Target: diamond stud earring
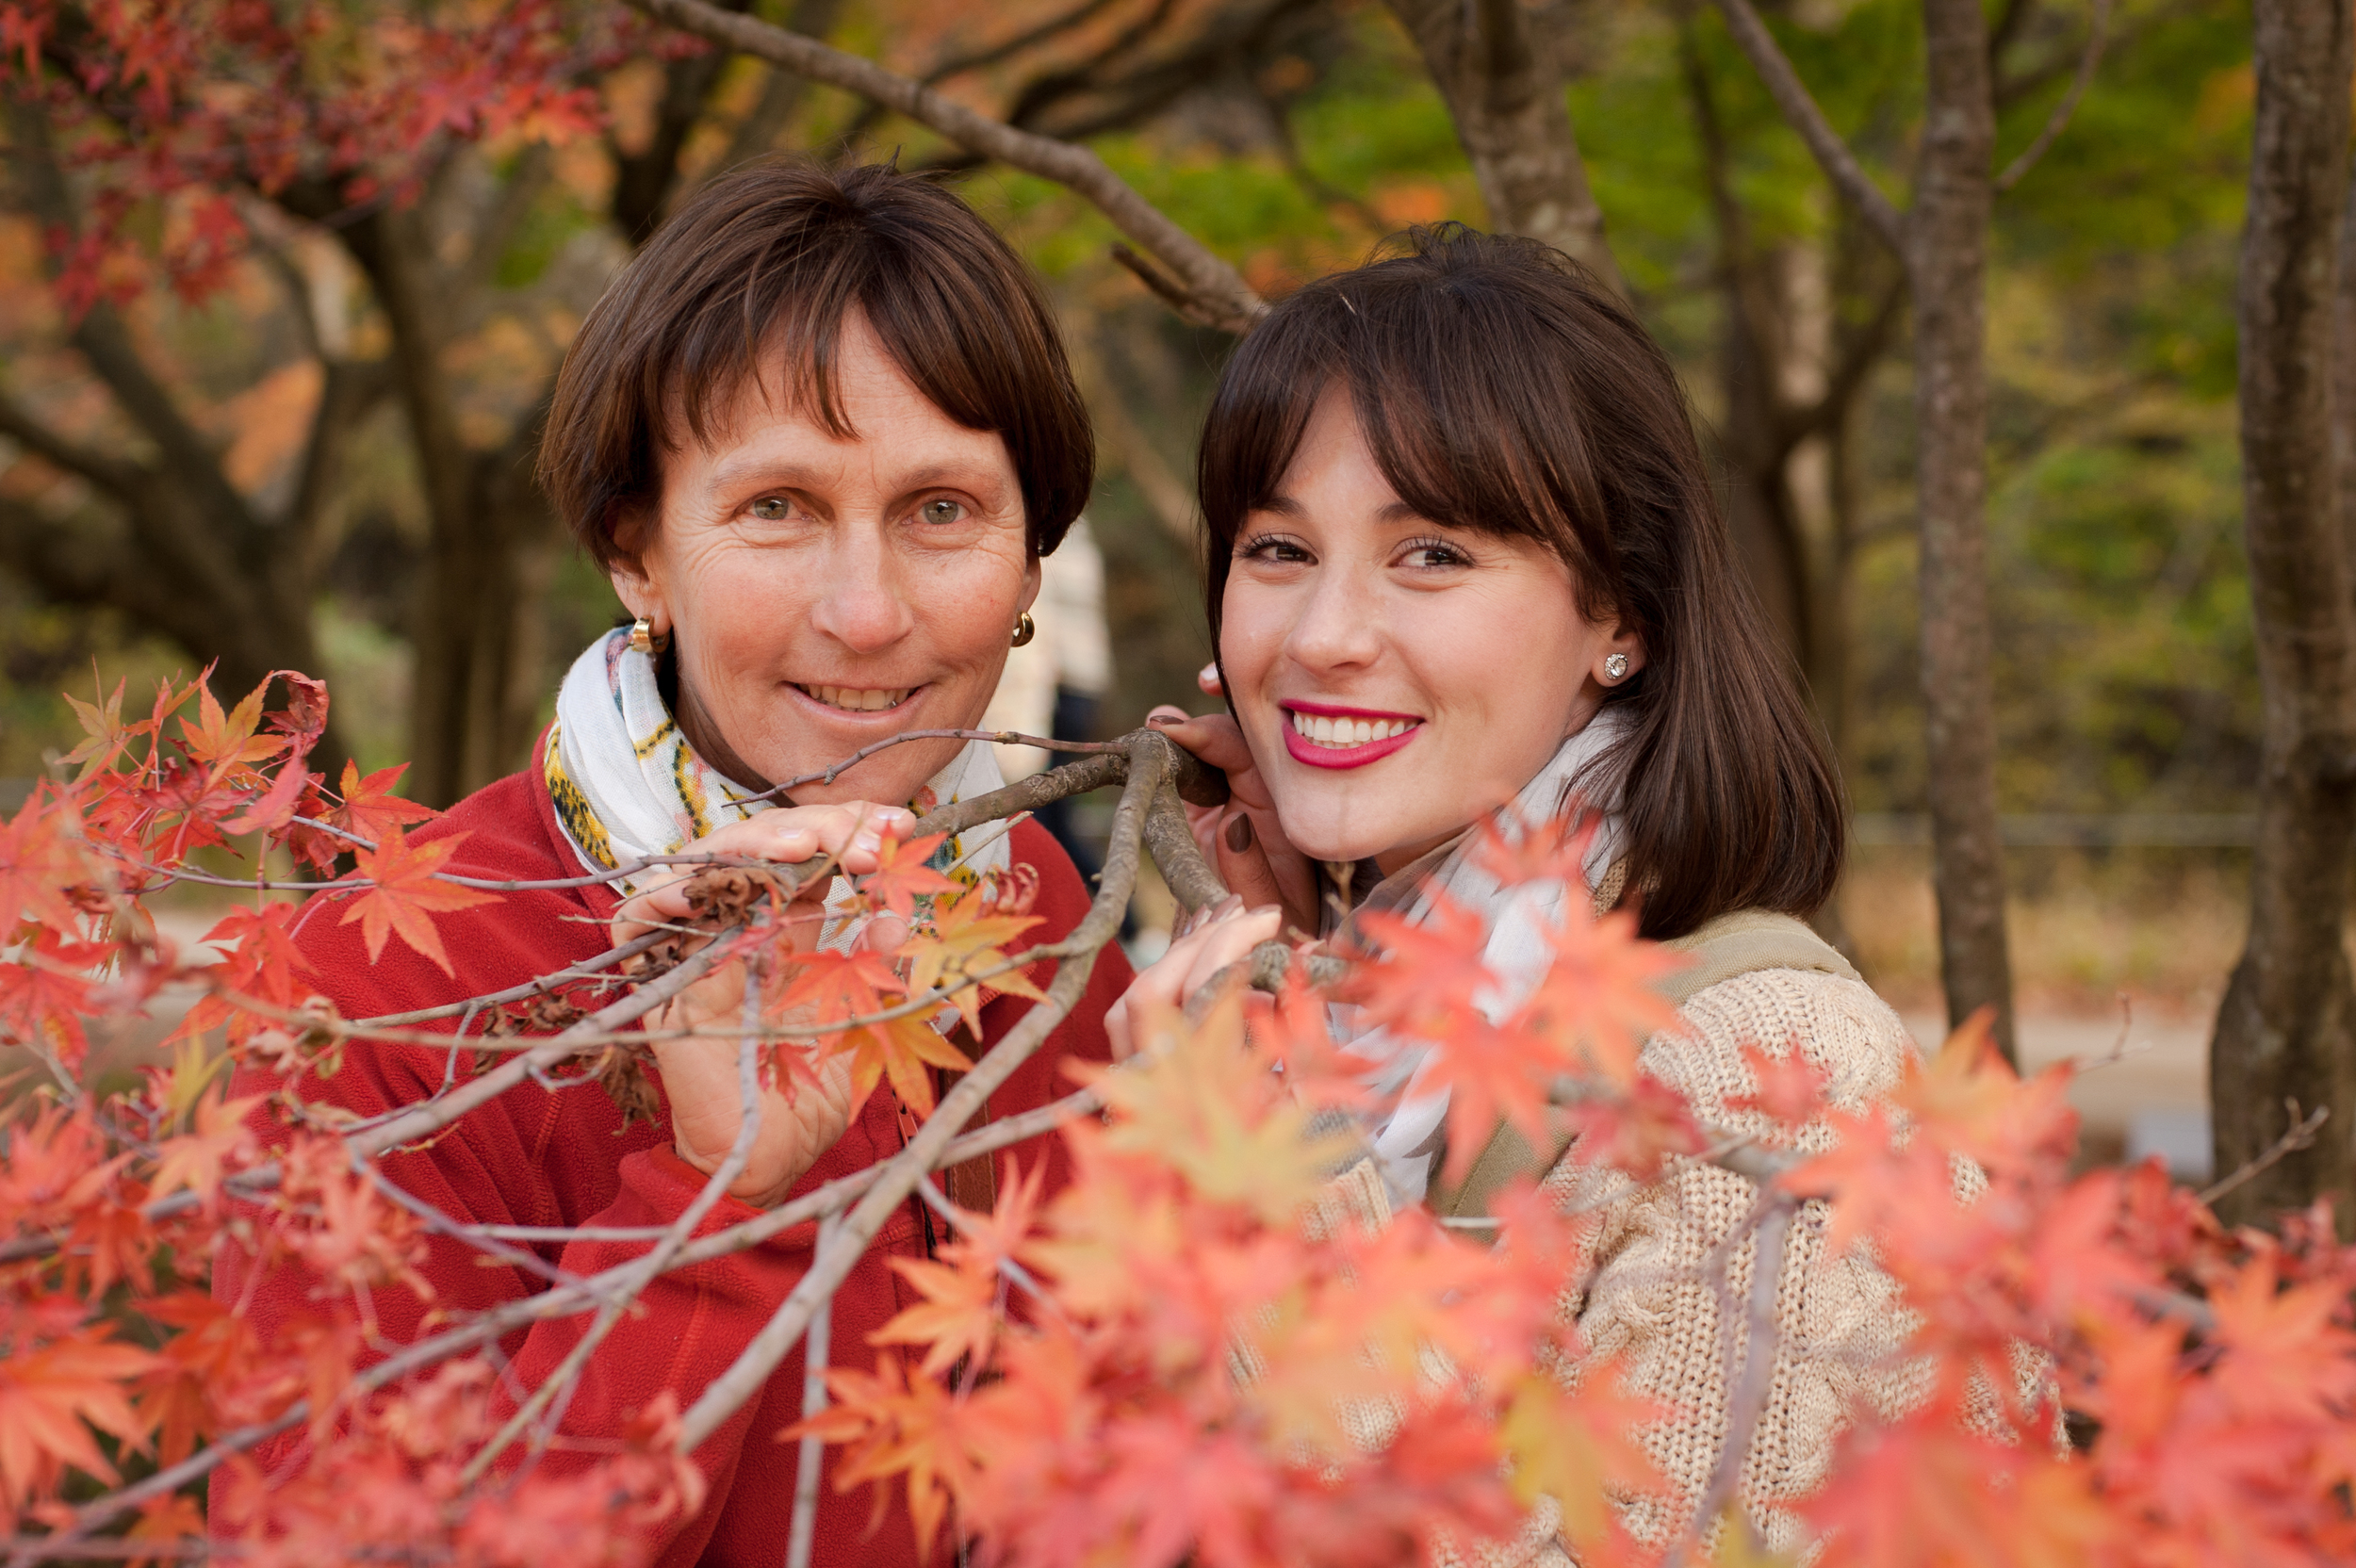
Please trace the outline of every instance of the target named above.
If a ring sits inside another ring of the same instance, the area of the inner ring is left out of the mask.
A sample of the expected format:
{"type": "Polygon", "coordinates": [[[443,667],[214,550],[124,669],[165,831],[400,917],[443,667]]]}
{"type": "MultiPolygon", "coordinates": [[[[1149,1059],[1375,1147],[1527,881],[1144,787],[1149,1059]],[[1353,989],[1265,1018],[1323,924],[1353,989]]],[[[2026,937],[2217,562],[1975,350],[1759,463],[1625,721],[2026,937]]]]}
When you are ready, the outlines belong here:
{"type": "Polygon", "coordinates": [[[1615,682],[1625,677],[1628,668],[1628,659],[1625,653],[1615,652],[1607,656],[1604,662],[1604,668],[1607,678],[1615,682]]]}

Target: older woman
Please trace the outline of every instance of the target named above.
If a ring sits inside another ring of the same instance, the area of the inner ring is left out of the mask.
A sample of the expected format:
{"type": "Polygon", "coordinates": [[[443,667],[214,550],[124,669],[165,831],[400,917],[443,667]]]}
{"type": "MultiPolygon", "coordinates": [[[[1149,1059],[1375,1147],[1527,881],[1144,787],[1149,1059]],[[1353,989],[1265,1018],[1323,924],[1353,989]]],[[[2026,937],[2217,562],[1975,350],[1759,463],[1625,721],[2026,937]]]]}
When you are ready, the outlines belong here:
{"type": "MultiPolygon", "coordinates": [[[[721,177],[695,194],[623,272],[586,321],[561,375],[542,450],[544,484],[634,619],[580,655],[529,769],[474,794],[412,840],[453,842],[452,868],[499,878],[554,880],[688,847],[799,861],[827,853],[852,874],[875,869],[881,837],[921,808],[978,793],[1000,782],[988,746],[951,740],[904,743],[776,804],[758,796],[904,729],[973,727],[990,697],[1009,645],[1023,640],[1040,565],[1082,508],[1092,480],[1092,436],[1043,298],[1006,244],[951,193],[889,169],[773,162],[721,177]]],[[[462,1221],[622,1231],[671,1224],[720,1166],[742,1125],[734,1041],[662,1037],[682,1024],[735,1017],[744,973],[718,969],[651,1021],[661,1109],[635,1127],[596,1088],[513,1091],[384,1168],[412,1193],[462,1221]]],[[[355,925],[312,917],[300,941],[318,985],[348,1018],[434,1006],[563,969],[686,908],[677,878],[647,873],[622,887],[525,893],[438,919],[450,973],[397,944],[371,964],[355,925]]],[[[578,1462],[668,1390],[687,1404],[737,1356],[801,1277],[814,1239],[806,1226],[756,1250],[659,1278],[593,1354],[546,1463],[578,1462]]],[[[799,1352],[695,1455],[712,1488],[699,1512],[664,1525],[654,1561],[774,1564],[785,1560],[794,1460],[776,1435],[799,1415],[799,1352]]],[[[887,1086],[855,1103],[841,1064],[811,1092],[766,1098],[751,1159],[703,1228],[723,1227],[897,1152],[912,1122],[887,1086]]],[[[423,1271],[437,1313],[483,1310],[638,1255],[644,1242],[543,1244],[536,1266],[490,1266],[478,1251],[437,1238],[423,1271]]],[[[943,845],[935,863],[958,877],[1025,864],[1037,873],[1043,939],[1076,924],[1088,894],[1048,834],[1028,824],[943,845]]],[[[867,1335],[908,1300],[888,1259],[924,1253],[935,1232],[914,1204],[887,1228],[835,1298],[833,1344],[843,1364],[870,1359],[867,1335]]],[[[358,1048],[335,1076],[294,1087],[363,1116],[428,1097],[443,1081],[446,1052],[358,1048]]],[[[1103,1014],[1129,979],[1119,954],[1105,954],[1083,1003],[989,1106],[1001,1117],[1054,1097],[1062,1057],[1104,1054],[1103,1014]]],[[[917,1544],[902,1508],[870,1534],[868,1500],[825,1487],[818,1517],[818,1561],[913,1562],[917,1544]]],[[[516,1386],[538,1386],[580,1339],[582,1320],[546,1321],[505,1343],[516,1386]]],[[[309,1282],[288,1271],[253,1282],[235,1259],[215,1273],[217,1292],[254,1291],[262,1319],[299,1310],[309,1282]]],[[[401,1293],[373,1302],[388,1339],[417,1335],[428,1302],[401,1293]]],[[[1009,997],[984,1006],[979,1049],[995,1042],[1028,1005],[1009,997]]],[[[986,1204],[986,1165],[957,1196],[986,1204]]]]}
{"type": "MultiPolygon", "coordinates": [[[[1227,366],[1203,436],[1200,483],[1210,541],[1209,608],[1230,718],[1157,714],[1170,735],[1228,770],[1235,799],[1196,825],[1229,882],[1253,901],[1177,941],[1123,1002],[1175,1003],[1284,923],[1323,932],[1368,906],[1421,917],[1432,888],[1491,918],[1487,957],[1515,1002],[1543,977],[1546,947],[1464,851],[1472,827],[1503,807],[1526,823],[1586,807],[1602,819],[1585,865],[1594,908],[1633,907],[1644,930],[1693,960],[1669,985],[1683,1024],[1648,1047],[1648,1067],[1719,1124],[1765,1135],[1770,1124],[1726,1105],[1751,1087],[1742,1047],[1803,1054],[1851,1106],[1892,1086],[1910,1045],[1896,1017],[1803,922],[1833,890],[1845,838],[1839,788],[1797,685],[1734,571],[1682,395],[1667,361],[1626,312],[1542,244],[1450,230],[1416,235],[1412,253],[1319,281],[1276,307],[1227,366]]],[[[1592,1352],[1621,1355],[1632,1384],[1677,1411],[1645,1435],[1682,1508],[1637,1507],[1630,1524],[1655,1539],[1678,1526],[1703,1494],[1728,1421],[1727,1339],[1705,1261],[1748,1215],[1757,1195],[1739,1176],[1694,1162],[1637,1191],[1497,1128],[1456,1189],[1440,1190],[1447,1093],[1421,1088],[1427,1045],[1371,1037],[1356,1042],[1392,1093],[1368,1136],[1386,1199],[1469,1217],[1514,1176],[1541,1177],[1566,1200],[1601,1208],[1579,1323],[1592,1352]]],[[[1820,1479],[1845,1412],[1899,1395],[1885,1367],[1900,1321],[1889,1282],[1858,1261],[1824,1256],[1820,1213],[1795,1231],[1778,1297],[1786,1327],[1770,1401],[1743,1466],[1743,1500],[1779,1549],[1797,1540],[1790,1504],[1820,1479]]]]}

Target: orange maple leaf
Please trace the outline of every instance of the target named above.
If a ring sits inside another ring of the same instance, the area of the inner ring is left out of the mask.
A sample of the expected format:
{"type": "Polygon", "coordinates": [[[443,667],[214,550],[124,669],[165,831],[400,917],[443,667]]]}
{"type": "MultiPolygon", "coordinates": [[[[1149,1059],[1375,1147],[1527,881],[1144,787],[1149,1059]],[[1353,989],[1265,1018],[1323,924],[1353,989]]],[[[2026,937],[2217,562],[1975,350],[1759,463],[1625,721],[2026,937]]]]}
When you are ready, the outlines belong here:
{"type": "Polygon", "coordinates": [[[935,1106],[935,1094],[925,1063],[962,1074],[973,1063],[935,1029],[927,1018],[920,1015],[903,1017],[849,1030],[836,1048],[853,1055],[853,1103],[862,1103],[879,1079],[888,1079],[901,1102],[920,1116],[930,1116],[935,1106]]]}
{"type": "Polygon", "coordinates": [[[92,1427],[112,1434],[133,1447],[143,1447],[148,1426],[133,1406],[127,1385],[157,1364],[152,1352],[112,1341],[110,1324],[83,1327],[49,1343],[29,1348],[19,1346],[0,1364],[0,1491],[11,1509],[21,1509],[30,1496],[53,1485],[60,1467],[76,1470],[114,1486],[120,1478],[93,1439],[92,1427]]]}
{"type": "Polygon", "coordinates": [[[361,777],[354,763],[347,760],[339,785],[340,803],[327,814],[328,824],[383,845],[388,835],[397,836],[404,825],[434,820],[441,813],[393,793],[408,764],[404,763],[383,769],[361,777]]]}
{"type": "Polygon", "coordinates": [[[388,935],[398,933],[410,947],[434,962],[447,975],[454,972],[431,916],[498,901],[498,894],[444,881],[437,874],[468,834],[462,832],[412,847],[398,825],[388,824],[377,849],[355,851],[359,874],[374,883],[370,890],[354,901],[340,923],[361,921],[370,962],[378,960],[388,935]]]}
{"type": "Polygon", "coordinates": [[[987,1364],[1003,1321],[999,1304],[1001,1268],[1027,1244],[1039,1203],[1045,1166],[1042,1161],[1025,1177],[1017,1172],[1011,1159],[994,1210],[987,1216],[961,1213],[957,1237],[939,1249],[940,1262],[895,1257],[890,1262],[925,1299],[904,1310],[869,1336],[871,1345],[900,1344],[927,1347],[920,1371],[937,1377],[969,1354],[976,1365],[987,1364]]]}
{"type": "MultiPolygon", "coordinates": [[[[910,960],[909,991],[927,992],[967,976],[1000,969],[1009,961],[1003,948],[1030,928],[1044,923],[1039,916],[995,913],[989,896],[976,888],[955,898],[935,899],[928,929],[912,936],[898,951],[910,960]]],[[[980,1013],[984,983],[974,982],[956,988],[949,998],[976,1037],[981,1034],[980,1013]]],[[[1006,969],[986,981],[988,990],[1044,1001],[1046,995],[1018,969],[1006,969]]]]}
{"type": "Polygon", "coordinates": [[[282,738],[256,735],[268,685],[267,680],[241,699],[235,709],[225,713],[207,685],[199,691],[199,717],[180,720],[183,748],[193,762],[216,771],[263,760],[284,750],[288,743],[282,738]]]}
{"type": "Polygon", "coordinates": [[[167,1140],[158,1147],[158,1162],[150,1185],[151,1201],[186,1187],[196,1193],[209,1213],[218,1202],[221,1184],[235,1155],[252,1152],[253,1139],[244,1119],[266,1096],[228,1099],[225,1091],[197,1102],[194,1112],[194,1131],[167,1140]]]}

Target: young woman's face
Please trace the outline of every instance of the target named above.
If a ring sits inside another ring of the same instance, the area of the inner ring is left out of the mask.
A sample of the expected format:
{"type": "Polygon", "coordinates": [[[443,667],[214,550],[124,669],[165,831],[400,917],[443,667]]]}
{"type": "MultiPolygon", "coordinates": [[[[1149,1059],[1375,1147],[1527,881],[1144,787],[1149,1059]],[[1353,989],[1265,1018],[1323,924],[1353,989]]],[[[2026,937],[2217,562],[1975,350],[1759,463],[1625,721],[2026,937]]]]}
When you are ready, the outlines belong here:
{"type": "Polygon", "coordinates": [[[1627,655],[1626,679],[1644,661],[1635,639],[1581,615],[1570,569],[1543,543],[1439,527],[1407,509],[1368,450],[1347,391],[1330,390],[1317,404],[1298,451],[1268,506],[1251,514],[1238,536],[1222,602],[1221,660],[1228,693],[1292,845],[1322,860],[1374,859],[1393,872],[1514,795],[1599,708],[1608,655],[1627,655]]]}

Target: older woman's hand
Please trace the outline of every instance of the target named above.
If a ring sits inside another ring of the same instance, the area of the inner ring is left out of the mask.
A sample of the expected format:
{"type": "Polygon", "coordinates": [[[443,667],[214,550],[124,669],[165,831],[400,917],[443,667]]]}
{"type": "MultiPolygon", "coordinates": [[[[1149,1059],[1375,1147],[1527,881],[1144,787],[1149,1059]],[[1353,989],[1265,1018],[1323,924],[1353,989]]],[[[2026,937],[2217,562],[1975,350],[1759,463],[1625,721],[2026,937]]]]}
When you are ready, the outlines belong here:
{"type": "Polygon", "coordinates": [[[1190,929],[1183,931],[1162,956],[1137,976],[1128,989],[1105,1015],[1105,1025],[1115,1060],[1125,1060],[1139,1048],[1135,1030],[1139,1016],[1152,1011],[1179,1009],[1222,971],[1244,960],[1259,943],[1280,935],[1281,911],[1273,906],[1249,911],[1240,896],[1233,895],[1223,904],[1202,913],[1190,929]]]}
{"type": "Polygon", "coordinates": [[[1228,887],[1251,908],[1281,908],[1286,925],[1309,935],[1317,932],[1317,867],[1284,840],[1273,800],[1235,720],[1226,713],[1191,717],[1174,705],[1153,708],[1146,721],[1182,747],[1227,775],[1231,799],[1224,807],[1186,807],[1197,843],[1228,887]]]}
{"type": "MultiPolygon", "coordinates": [[[[729,1195],[757,1207],[773,1207],[844,1132],[851,1116],[849,1058],[837,1056],[818,1067],[815,1083],[798,1081],[790,1097],[774,1084],[761,1091],[760,1124],[747,1164],[728,1189],[729,1195]]],[[[849,875],[874,872],[884,833],[907,837],[915,820],[905,808],[856,803],[773,809],[724,827],[687,846],[689,852],[731,855],[794,864],[830,855],[849,875]]],[[[656,1038],[649,1041],[670,1108],[676,1152],[684,1162],[709,1175],[723,1165],[742,1128],[744,1104],[738,1074],[739,1040],[733,1037],[656,1038]]],[[[646,1020],[650,1034],[707,1028],[731,1036],[740,1026],[747,975],[741,960],[716,969],[646,1020]]],[[[636,894],[619,906],[610,926],[617,946],[652,928],[690,918],[684,889],[694,868],[680,867],[678,878],[636,894]]],[[[791,906],[787,916],[794,947],[807,952],[816,945],[829,877],[818,877],[791,906]]],[[[880,921],[868,931],[869,945],[890,950],[905,939],[896,922],[880,921]]]]}

